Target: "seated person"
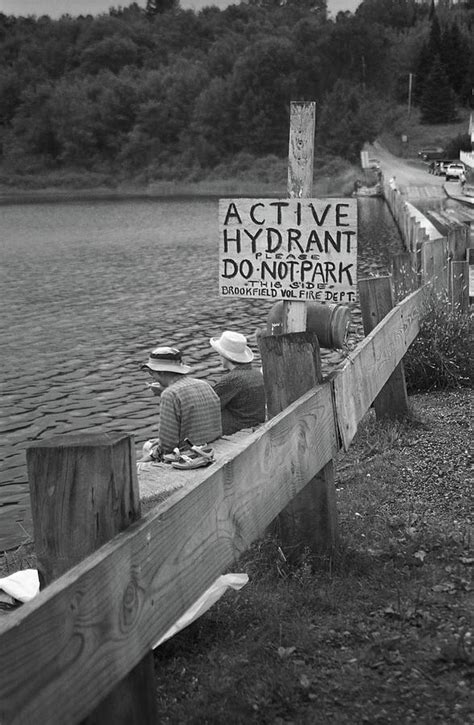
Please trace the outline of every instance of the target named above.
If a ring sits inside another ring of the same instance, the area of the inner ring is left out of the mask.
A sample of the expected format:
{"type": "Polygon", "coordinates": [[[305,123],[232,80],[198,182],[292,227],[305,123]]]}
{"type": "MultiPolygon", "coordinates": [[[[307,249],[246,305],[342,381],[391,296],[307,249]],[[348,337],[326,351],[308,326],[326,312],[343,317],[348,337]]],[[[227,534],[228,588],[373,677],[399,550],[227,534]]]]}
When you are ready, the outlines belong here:
{"type": "Polygon", "coordinates": [[[189,447],[184,440],[189,439],[193,445],[202,445],[213,441],[222,435],[222,430],[219,398],[210,385],[206,381],[187,376],[193,369],[182,362],[181,351],[172,347],[158,347],[151,352],[147,362],[142,366],[162,388],[161,395],[158,444],[160,454],[170,453],[176,448],[189,447]]]}
{"type": "Polygon", "coordinates": [[[255,426],[265,421],[265,396],[263,375],[259,369],[252,367],[251,362],[254,357],[253,353],[247,345],[246,337],[240,333],[229,331],[224,331],[219,338],[210,338],[210,344],[219,354],[223,367],[226,372],[214,386],[215,391],[219,397],[221,408],[223,433],[228,435],[245,428],[255,426]]]}

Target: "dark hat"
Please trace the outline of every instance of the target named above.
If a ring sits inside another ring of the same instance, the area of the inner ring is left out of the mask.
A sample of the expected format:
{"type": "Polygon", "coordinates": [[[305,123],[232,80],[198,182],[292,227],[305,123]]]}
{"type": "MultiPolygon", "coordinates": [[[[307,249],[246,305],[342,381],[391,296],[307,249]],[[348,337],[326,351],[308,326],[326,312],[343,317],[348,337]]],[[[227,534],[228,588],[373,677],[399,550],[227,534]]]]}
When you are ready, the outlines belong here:
{"type": "Polygon", "coordinates": [[[150,354],[147,362],[140,367],[160,372],[172,372],[182,374],[186,374],[192,371],[192,367],[183,363],[182,360],[182,354],[177,348],[169,347],[157,347],[150,354]]]}

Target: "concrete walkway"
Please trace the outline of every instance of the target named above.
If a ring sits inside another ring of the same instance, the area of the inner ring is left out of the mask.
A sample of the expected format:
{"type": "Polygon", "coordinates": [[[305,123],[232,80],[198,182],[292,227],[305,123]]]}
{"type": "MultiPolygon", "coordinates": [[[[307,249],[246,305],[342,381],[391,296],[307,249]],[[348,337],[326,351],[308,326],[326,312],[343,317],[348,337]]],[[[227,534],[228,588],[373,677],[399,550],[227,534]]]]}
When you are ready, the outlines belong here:
{"type": "Polygon", "coordinates": [[[474,196],[469,196],[462,193],[460,182],[446,182],[444,185],[444,189],[447,195],[451,198],[474,209],[474,196]]]}

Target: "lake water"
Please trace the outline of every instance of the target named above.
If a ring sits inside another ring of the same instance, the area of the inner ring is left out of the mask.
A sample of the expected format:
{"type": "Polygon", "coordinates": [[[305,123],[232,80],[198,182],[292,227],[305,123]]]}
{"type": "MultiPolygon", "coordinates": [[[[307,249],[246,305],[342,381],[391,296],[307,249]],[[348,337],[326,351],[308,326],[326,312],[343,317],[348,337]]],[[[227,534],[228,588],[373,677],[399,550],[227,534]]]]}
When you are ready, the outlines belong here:
{"type": "MultiPolygon", "coordinates": [[[[2,303],[0,330],[2,354],[2,421],[0,485],[0,549],[12,548],[31,535],[25,448],[30,442],[65,433],[119,429],[135,434],[137,444],[156,433],[157,408],[145,385],[146,376],[139,369],[149,350],[158,344],[178,344],[199,375],[215,381],[220,366],[208,338],[230,328],[246,334],[257,353],[254,331],[263,325],[271,302],[253,299],[226,299],[218,296],[218,200],[214,198],[179,198],[5,204],[0,206],[0,292],[2,303]]],[[[402,250],[400,238],[388,209],[381,199],[359,199],[359,277],[388,273],[391,255],[402,250]]],[[[360,337],[360,316],[354,307],[352,338],[360,337]]],[[[338,362],[339,355],[326,351],[323,358],[327,367],[338,362]]]]}

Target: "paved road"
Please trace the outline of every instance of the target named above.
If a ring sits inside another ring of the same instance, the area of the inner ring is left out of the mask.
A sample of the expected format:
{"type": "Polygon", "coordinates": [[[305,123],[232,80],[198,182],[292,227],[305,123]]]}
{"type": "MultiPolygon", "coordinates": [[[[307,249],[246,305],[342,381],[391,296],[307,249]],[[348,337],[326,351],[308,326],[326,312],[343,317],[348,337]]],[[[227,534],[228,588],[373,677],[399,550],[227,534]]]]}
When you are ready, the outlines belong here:
{"type": "Polygon", "coordinates": [[[369,154],[379,160],[385,179],[389,179],[395,177],[398,188],[409,198],[421,198],[425,197],[434,198],[445,198],[444,185],[446,182],[444,176],[436,176],[428,173],[428,164],[420,160],[410,160],[398,158],[393,155],[377,141],[370,147],[369,154]]]}

